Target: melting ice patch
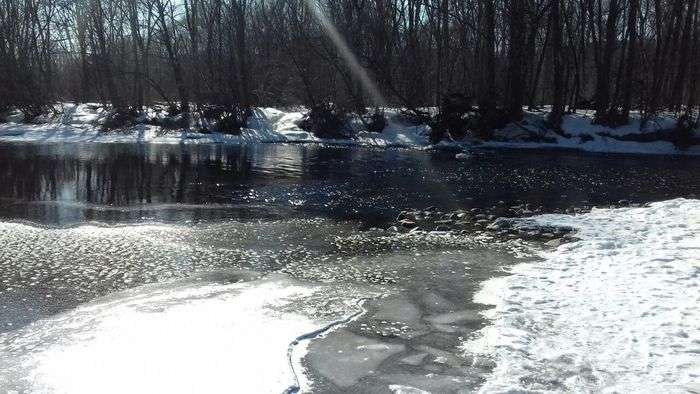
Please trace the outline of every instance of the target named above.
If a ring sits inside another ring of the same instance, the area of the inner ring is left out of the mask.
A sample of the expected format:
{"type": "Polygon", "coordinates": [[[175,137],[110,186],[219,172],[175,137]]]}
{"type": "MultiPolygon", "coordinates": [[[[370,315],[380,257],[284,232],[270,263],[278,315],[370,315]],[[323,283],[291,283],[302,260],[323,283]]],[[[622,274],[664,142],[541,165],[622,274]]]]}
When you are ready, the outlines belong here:
{"type": "Polygon", "coordinates": [[[51,319],[40,321],[20,330],[0,335],[0,391],[76,393],[119,393],[268,392],[279,393],[296,386],[298,378],[290,365],[288,350],[295,339],[311,332],[321,330],[335,320],[356,312],[355,301],[337,289],[299,282],[280,275],[256,280],[227,284],[191,285],[153,288],[143,287],[103,301],[85,306],[51,319]],[[333,298],[343,300],[333,305],[333,298]]]}
{"type": "Polygon", "coordinates": [[[480,391],[485,392],[519,392],[525,390],[587,392],[642,392],[647,393],[698,392],[700,379],[700,201],[679,199],[652,204],[645,208],[601,209],[580,216],[546,215],[534,218],[541,225],[563,225],[578,228],[579,241],[561,246],[553,252],[544,252],[542,261],[516,266],[511,276],[488,281],[476,296],[476,302],[496,305],[488,314],[494,324],[481,331],[480,337],[465,344],[465,350],[475,353],[493,354],[498,365],[480,391]]]}

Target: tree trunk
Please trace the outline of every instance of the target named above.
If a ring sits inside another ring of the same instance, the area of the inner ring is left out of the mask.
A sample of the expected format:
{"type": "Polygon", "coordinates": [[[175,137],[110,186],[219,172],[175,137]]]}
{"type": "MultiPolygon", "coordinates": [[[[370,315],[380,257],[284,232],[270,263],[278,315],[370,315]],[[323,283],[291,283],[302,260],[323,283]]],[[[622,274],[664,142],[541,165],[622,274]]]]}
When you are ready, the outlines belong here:
{"type": "Polygon", "coordinates": [[[554,87],[553,95],[552,110],[549,118],[549,122],[555,130],[560,130],[564,109],[564,93],[562,41],[562,28],[560,12],[560,0],[553,0],[551,7],[552,50],[553,83],[554,87]]]}
{"type": "Polygon", "coordinates": [[[508,45],[508,91],[506,110],[510,121],[517,121],[521,120],[523,114],[522,109],[526,91],[525,75],[527,59],[526,53],[527,27],[527,0],[511,0],[508,15],[509,40],[508,45]]]}
{"type": "Polygon", "coordinates": [[[180,111],[186,115],[189,113],[189,100],[188,91],[184,79],[181,64],[178,53],[176,52],[173,41],[173,37],[171,37],[170,30],[166,22],[165,15],[166,10],[165,5],[161,0],[157,0],[156,4],[161,32],[161,38],[166,50],[168,57],[168,61],[171,67],[173,73],[173,77],[177,88],[180,101],[180,111]]]}
{"type": "Polygon", "coordinates": [[[597,71],[596,96],[595,102],[596,112],[596,122],[607,123],[610,107],[610,75],[614,53],[616,48],[616,25],[619,12],[619,8],[617,0],[610,0],[606,25],[606,30],[604,46],[604,52],[599,55],[599,59],[597,71]]]}
{"type": "MultiPolygon", "coordinates": [[[[676,74],[676,78],[673,85],[671,99],[671,106],[677,112],[681,110],[684,94],[687,90],[686,81],[691,58],[693,30],[693,24],[696,17],[695,8],[698,0],[688,0],[688,9],[681,39],[679,54],[678,68],[676,74]]],[[[697,63],[695,67],[700,67],[697,63]]]]}
{"type": "Polygon", "coordinates": [[[481,42],[479,54],[480,61],[479,68],[480,76],[479,80],[478,101],[479,110],[483,118],[490,119],[495,111],[496,101],[496,75],[495,42],[496,38],[495,33],[495,12],[493,0],[485,0],[483,8],[483,12],[480,38],[481,42]]]}
{"type": "Polygon", "coordinates": [[[632,88],[635,76],[636,69],[637,47],[637,16],[639,8],[639,0],[630,0],[629,6],[627,27],[628,25],[628,50],[626,64],[626,68],[623,85],[622,100],[622,108],[621,112],[622,118],[625,123],[629,123],[629,114],[631,109],[632,93],[632,88]]]}

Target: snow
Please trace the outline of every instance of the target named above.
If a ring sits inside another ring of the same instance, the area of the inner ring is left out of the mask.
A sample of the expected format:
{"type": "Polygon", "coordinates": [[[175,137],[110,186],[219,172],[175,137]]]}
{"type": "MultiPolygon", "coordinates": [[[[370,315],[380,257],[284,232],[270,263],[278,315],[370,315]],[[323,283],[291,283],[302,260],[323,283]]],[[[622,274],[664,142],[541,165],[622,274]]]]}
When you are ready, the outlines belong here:
{"type": "Polygon", "coordinates": [[[523,121],[516,124],[511,124],[500,130],[496,130],[495,135],[498,141],[486,141],[481,147],[526,149],[561,148],[590,152],[607,153],[651,154],[668,155],[700,155],[700,146],[693,146],[686,150],[680,150],[671,143],[666,141],[646,142],[623,141],[613,138],[633,134],[641,134],[654,132],[675,127],[676,121],[672,114],[665,114],[652,119],[642,128],[641,123],[641,114],[634,111],[630,113],[630,120],[629,124],[614,128],[593,124],[594,111],[580,111],[574,114],[565,114],[562,123],[562,132],[570,137],[564,137],[546,129],[544,122],[547,114],[545,107],[543,111],[525,111],[525,116],[523,121]],[[522,139],[532,135],[537,135],[555,140],[553,142],[528,142],[522,139]]]}
{"type": "Polygon", "coordinates": [[[677,199],[653,204],[644,208],[600,209],[579,216],[545,215],[533,218],[540,225],[572,226],[578,229],[578,241],[560,246],[556,250],[542,253],[542,261],[518,265],[512,271],[512,275],[487,281],[475,298],[477,302],[496,306],[486,314],[494,323],[464,345],[465,350],[471,353],[494,355],[497,366],[480,392],[521,392],[528,391],[678,393],[697,390],[700,379],[700,220],[700,200],[677,199]]]}
{"type": "MultiPolygon", "coordinates": [[[[382,133],[368,132],[359,127],[357,121],[352,124],[356,134],[350,139],[321,139],[299,128],[298,124],[306,112],[306,108],[296,108],[288,111],[272,108],[256,108],[248,120],[248,127],[237,136],[214,133],[206,134],[184,131],[163,131],[159,127],[142,124],[123,130],[108,132],[101,131],[100,126],[108,113],[97,104],[61,104],[62,114],[50,119],[40,119],[46,122],[42,124],[13,123],[22,119],[16,114],[9,116],[10,123],[0,124],[0,142],[49,143],[65,142],[76,143],[144,143],[167,144],[211,144],[216,143],[233,144],[274,143],[320,143],[355,146],[384,147],[397,147],[419,149],[433,148],[429,143],[430,126],[424,125],[407,125],[397,119],[398,109],[384,108],[389,123],[382,133]]],[[[598,133],[617,137],[640,132],[640,113],[632,113],[630,125],[613,128],[593,124],[593,111],[585,111],[564,116],[562,128],[571,138],[562,137],[545,128],[543,120],[547,112],[526,111],[524,121],[495,131],[496,140],[485,142],[470,140],[440,143],[435,148],[495,148],[540,149],[564,148],[591,152],[684,155],[700,155],[700,146],[694,146],[686,150],[679,150],[670,142],[642,142],[621,141],[598,133]],[[525,138],[532,135],[549,138],[554,142],[532,142],[525,138]]],[[[656,117],[646,124],[643,133],[672,128],[676,120],[670,115],[656,117]]],[[[162,112],[149,108],[148,117],[162,117],[162,112]]]]}
{"type": "Polygon", "coordinates": [[[614,128],[593,124],[594,111],[590,110],[585,110],[575,114],[570,114],[564,117],[562,123],[562,130],[569,134],[576,136],[583,134],[591,134],[603,132],[617,136],[621,136],[638,133],[646,133],[675,127],[676,123],[672,116],[660,116],[650,120],[643,128],[641,125],[641,114],[637,111],[632,111],[630,115],[630,120],[629,124],[614,128]]]}
{"type": "MultiPolygon", "coordinates": [[[[298,338],[328,326],[333,321],[313,316],[326,313],[322,302],[319,311],[314,311],[307,302],[312,297],[324,298],[335,290],[327,286],[310,284],[290,279],[282,275],[273,275],[265,278],[229,284],[187,284],[153,287],[145,286],[77,309],[0,336],[0,391],[75,393],[154,393],[233,392],[279,393],[297,386],[297,377],[290,364],[289,347],[298,338]]],[[[356,304],[348,300],[346,313],[353,312],[356,304]]]]}
{"type": "Polygon", "coordinates": [[[556,143],[532,142],[507,142],[489,141],[479,146],[494,148],[531,149],[568,149],[596,153],[646,154],[659,155],[700,155],[700,146],[693,146],[686,150],[680,150],[671,143],[664,141],[646,142],[622,141],[607,137],[597,136],[592,141],[582,142],[577,139],[566,138],[559,136],[551,136],[556,139],[556,143]]]}

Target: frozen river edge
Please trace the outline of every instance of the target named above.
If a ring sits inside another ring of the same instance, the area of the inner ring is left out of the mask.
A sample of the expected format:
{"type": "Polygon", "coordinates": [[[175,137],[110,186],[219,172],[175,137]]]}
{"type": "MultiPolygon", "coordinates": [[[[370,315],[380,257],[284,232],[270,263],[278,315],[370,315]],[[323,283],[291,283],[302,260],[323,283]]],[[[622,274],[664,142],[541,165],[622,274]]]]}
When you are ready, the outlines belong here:
{"type": "MultiPolygon", "coordinates": [[[[541,252],[541,260],[515,265],[508,275],[485,281],[473,301],[495,306],[484,315],[491,323],[464,344],[465,360],[476,354],[493,359],[495,368],[479,391],[486,393],[532,390],[557,392],[584,391],[687,392],[700,375],[698,354],[700,339],[698,306],[700,231],[700,200],[675,199],[634,208],[598,209],[579,215],[539,215],[525,219],[546,226],[568,226],[578,229],[576,241],[541,252]]],[[[230,282],[208,283],[178,282],[144,286],[113,295],[0,335],[0,387],[28,392],[142,392],[155,390],[223,392],[230,389],[233,370],[237,388],[259,392],[309,392],[315,387],[301,360],[309,354],[309,345],[364,316],[366,300],[378,296],[370,289],[345,289],[326,284],[301,281],[279,274],[234,273],[230,282]],[[337,300],[329,314],[326,301],[330,296],[337,300]]],[[[426,382],[417,381],[400,389],[431,391],[426,382]]]]}

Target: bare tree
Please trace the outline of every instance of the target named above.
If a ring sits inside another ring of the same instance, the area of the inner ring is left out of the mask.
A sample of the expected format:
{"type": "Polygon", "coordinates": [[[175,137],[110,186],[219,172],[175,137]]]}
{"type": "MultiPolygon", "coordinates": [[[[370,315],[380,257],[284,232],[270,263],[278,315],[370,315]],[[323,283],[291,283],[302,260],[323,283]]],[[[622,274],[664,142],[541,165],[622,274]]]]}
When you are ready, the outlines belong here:
{"type": "Polygon", "coordinates": [[[376,83],[387,104],[417,110],[422,107],[439,105],[447,94],[460,93],[479,104],[477,128],[489,130],[506,121],[520,121],[524,106],[553,105],[549,121],[557,129],[567,109],[572,112],[584,106],[594,107],[597,122],[616,125],[627,122],[635,109],[641,111],[647,120],[663,109],[688,114],[699,105],[700,0],[212,0],[0,0],[0,111],[16,107],[32,118],[60,100],[99,101],[120,111],[139,111],[154,101],[178,102],[179,111],[201,110],[210,105],[236,109],[259,105],[312,105],[332,101],[362,111],[369,102],[367,92],[325,29],[319,15],[330,21],[359,64],[376,83]]]}

